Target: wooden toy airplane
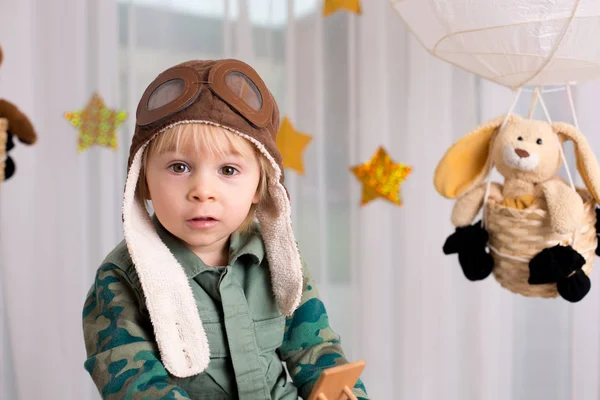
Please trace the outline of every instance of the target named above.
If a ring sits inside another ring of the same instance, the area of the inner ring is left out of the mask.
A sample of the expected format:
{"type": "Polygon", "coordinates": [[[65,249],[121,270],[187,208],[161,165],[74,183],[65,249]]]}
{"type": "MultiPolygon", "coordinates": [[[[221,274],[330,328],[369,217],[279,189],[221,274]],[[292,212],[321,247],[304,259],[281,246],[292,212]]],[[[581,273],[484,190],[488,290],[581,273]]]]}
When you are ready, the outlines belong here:
{"type": "Polygon", "coordinates": [[[357,400],[356,396],[352,393],[352,389],[359,378],[366,364],[364,360],[354,362],[326,369],[322,372],[317,382],[314,387],[308,400],[357,400]]]}

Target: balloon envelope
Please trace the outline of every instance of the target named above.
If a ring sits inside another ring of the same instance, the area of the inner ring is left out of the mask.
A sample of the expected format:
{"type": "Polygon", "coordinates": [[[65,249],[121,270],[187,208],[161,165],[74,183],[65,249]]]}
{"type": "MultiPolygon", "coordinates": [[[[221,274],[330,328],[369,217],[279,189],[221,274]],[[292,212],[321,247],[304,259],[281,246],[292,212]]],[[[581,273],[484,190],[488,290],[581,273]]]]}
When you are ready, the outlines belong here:
{"type": "Polygon", "coordinates": [[[600,78],[600,1],[594,0],[391,0],[394,8],[423,46],[435,56],[489,80],[511,88],[517,88],[527,85],[557,85],[600,78]]]}

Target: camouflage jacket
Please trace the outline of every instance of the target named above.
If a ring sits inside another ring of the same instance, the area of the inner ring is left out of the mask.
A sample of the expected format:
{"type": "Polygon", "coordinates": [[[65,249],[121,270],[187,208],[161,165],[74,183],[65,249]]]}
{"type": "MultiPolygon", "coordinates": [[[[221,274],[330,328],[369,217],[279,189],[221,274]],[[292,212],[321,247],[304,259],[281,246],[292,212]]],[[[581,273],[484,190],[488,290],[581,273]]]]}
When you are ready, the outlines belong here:
{"type": "MultiPolygon", "coordinates": [[[[111,254],[127,260],[127,263],[111,263],[110,255],[97,271],[95,281],[88,294],[83,311],[83,329],[88,359],[84,364],[104,399],[179,399],[218,398],[209,395],[189,392],[190,379],[201,378],[205,372],[195,377],[180,379],[170,376],[162,364],[137,276],[128,254],[126,246],[123,241],[111,254]]],[[[286,363],[288,371],[300,397],[307,399],[322,369],[346,363],[339,336],[330,328],[327,313],[308,270],[304,267],[304,287],[300,306],[293,315],[285,319],[285,325],[279,346],[273,346],[271,355],[286,363]]],[[[210,368],[223,370],[217,372],[225,376],[235,374],[230,361],[221,367],[213,365],[213,340],[207,331],[211,353],[210,368]]],[[[189,280],[191,285],[197,284],[198,279],[209,279],[216,270],[207,266],[205,272],[189,280]]],[[[353,391],[359,399],[368,399],[363,383],[359,379],[353,391]]],[[[226,398],[239,398],[235,386],[235,379],[227,378],[234,382],[233,387],[220,386],[229,393],[226,398]]],[[[245,250],[256,253],[257,246],[245,246],[245,250]]],[[[265,257],[260,266],[268,270],[265,257]]],[[[284,398],[271,391],[272,398],[284,398]]],[[[236,262],[232,263],[234,268],[241,267],[236,262]]],[[[238,242],[232,239],[232,248],[238,242]]],[[[236,261],[245,258],[236,256],[236,261]]]]}

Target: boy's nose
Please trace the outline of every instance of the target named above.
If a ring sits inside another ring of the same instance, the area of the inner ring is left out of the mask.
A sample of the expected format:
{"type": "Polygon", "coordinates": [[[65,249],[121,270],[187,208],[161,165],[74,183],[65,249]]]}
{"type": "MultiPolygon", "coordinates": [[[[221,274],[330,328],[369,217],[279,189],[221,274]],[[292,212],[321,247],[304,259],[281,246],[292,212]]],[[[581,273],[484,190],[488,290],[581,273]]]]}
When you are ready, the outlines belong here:
{"type": "Polygon", "coordinates": [[[200,190],[196,190],[191,193],[192,197],[193,200],[200,201],[205,201],[214,200],[215,198],[214,193],[211,191],[206,189],[202,189],[200,190]]]}
{"type": "Polygon", "coordinates": [[[189,195],[191,201],[207,201],[215,199],[215,194],[214,185],[211,184],[209,179],[202,179],[196,181],[194,185],[191,189],[189,195]]]}

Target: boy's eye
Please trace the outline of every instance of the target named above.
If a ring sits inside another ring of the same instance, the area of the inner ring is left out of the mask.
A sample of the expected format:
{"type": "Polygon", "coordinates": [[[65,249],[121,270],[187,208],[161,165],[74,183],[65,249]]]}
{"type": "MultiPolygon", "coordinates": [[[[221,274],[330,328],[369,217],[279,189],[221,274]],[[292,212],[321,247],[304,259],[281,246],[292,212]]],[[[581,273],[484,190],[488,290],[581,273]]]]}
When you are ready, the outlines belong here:
{"type": "Polygon", "coordinates": [[[232,176],[239,172],[238,171],[237,169],[231,166],[225,166],[221,168],[220,173],[226,176],[232,176]]]}
{"type": "Polygon", "coordinates": [[[174,164],[173,164],[169,167],[174,173],[179,174],[189,172],[189,168],[185,164],[181,163],[176,163],[174,164]]]}

